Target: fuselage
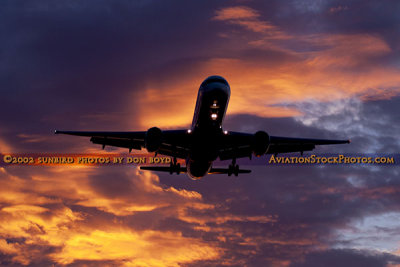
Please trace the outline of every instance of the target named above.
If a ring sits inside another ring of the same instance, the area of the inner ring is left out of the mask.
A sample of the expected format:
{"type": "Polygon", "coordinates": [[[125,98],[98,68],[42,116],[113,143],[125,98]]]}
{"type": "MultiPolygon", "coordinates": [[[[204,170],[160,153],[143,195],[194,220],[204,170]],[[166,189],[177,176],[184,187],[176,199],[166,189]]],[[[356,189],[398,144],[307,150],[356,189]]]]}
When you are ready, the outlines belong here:
{"type": "Polygon", "coordinates": [[[196,104],[192,125],[190,131],[192,138],[191,146],[189,155],[186,161],[187,173],[192,179],[198,179],[206,175],[209,171],[212,165],[212,162],[217,159],[221,136],[224,134],[222,127],[222,125],[227,109],[230,96],[230,89],[229,85],[225,79],[219,76],[211,76],[204,80],[199,89],[196,104]]]}

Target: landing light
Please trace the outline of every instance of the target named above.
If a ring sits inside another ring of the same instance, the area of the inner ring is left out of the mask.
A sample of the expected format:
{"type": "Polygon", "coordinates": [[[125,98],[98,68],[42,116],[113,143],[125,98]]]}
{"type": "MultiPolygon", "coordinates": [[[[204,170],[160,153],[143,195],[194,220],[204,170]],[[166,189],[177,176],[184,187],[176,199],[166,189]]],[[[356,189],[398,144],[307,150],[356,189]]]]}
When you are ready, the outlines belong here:
{"type": "Polygon", "coordinates": [[[193,132],[189,129],[187,131],[187,133],[191,134],[189,133],[193,132]]]}
{"type": "Polygon", "coordinates": [[[217,114],[216,113],[212,113],[214,114],[211,114],[211,118],[214,120],[218,119],[217,118],[217,114]]]}
{"type": "Polygon", "coordinates": [[[225,130],[225,131],[222,132],[226,135],[227,133],[228,135],[228,131],[225,130]]]}

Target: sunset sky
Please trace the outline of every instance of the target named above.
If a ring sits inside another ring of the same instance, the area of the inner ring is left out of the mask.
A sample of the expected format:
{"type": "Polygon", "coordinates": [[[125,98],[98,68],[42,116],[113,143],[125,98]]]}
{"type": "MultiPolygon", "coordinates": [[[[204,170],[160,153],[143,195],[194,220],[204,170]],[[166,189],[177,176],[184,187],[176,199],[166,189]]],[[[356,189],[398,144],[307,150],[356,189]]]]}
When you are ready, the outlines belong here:
{"type": "MultiPolygon", "coordinates": [[[[53,135],[54,129],[71,130],[141,131],[155,125],[163,129],[187,129],[191,124],[198,87],[208,75],[222,75],[229,82],[232,93],[223,129],[254,133],[261,129],[272,135],[312,138],[351,139],[351,145],[317,148],[314,153],[400,153],[400,1],[370,1],[305,0],[167,1],[158,0],[38,1],[3,0],[0,5],[0,153],[13,152],[102,153],[101,147],[90,143],[88,138],[53,135]]],[[[251,166],[252,174],[235,177],[210,175],[194,182],[185,175],[172,175],[140,171],[134,166],[106,167],[72,166],[0,167],[0,266],[286,266],[290,267],[345,266],[400,266],[400,166],[343,165],[339,166],[258,166],[251,166]]],[[[107,148],[104,153],[124,151],[107,148]]]]}

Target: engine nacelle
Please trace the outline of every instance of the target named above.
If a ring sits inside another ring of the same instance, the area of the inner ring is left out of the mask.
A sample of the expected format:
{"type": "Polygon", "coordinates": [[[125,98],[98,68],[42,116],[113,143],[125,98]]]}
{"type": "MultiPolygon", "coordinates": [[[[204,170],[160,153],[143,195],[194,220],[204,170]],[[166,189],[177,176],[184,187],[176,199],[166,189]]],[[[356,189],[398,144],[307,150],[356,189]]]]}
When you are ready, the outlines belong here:
{"type": "Polygon", "coordinates": [[[156,127],[151,127],[153,128],[148,129],[145,136],[145,148],[146,148],[148,152],[155,152],[160,148],[162,141],[163,134],[162,133],[161,129],[160,129],[156,127]]]}
{"type": "Polygon", "coordinates": [[[270,138],[268,134],[266,132],[262,131],[257,131],[253,136],[252,144],[252,148],[253,154],[257,157],[259,157],[267,153],[269,146],[270,142],[270,138]]]}

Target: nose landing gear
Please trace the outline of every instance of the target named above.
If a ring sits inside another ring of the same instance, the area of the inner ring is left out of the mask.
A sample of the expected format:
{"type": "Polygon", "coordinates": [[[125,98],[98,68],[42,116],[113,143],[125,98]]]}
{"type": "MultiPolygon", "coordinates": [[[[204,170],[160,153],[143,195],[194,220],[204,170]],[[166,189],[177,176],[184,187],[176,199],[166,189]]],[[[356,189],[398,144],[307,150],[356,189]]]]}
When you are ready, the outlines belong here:
{"type": "Polygon", "coordinates": [[[236,164],[236,158],[233,158],[232,162],[233,163],[228,166],[228,176],[231,176],[233,174],[236,176],[238,176],[239,172],[239,166],[240,165],[236,164]]]}
{"type": "Polygon", "coordinates": [[[174,158],[170,165],[170,172],[169,170],[170,174],[171,174],[175,173],[179,175],[180,173],[181,167],[180,163],[177,163],[177,159],[175,156],[174,158]]]}

